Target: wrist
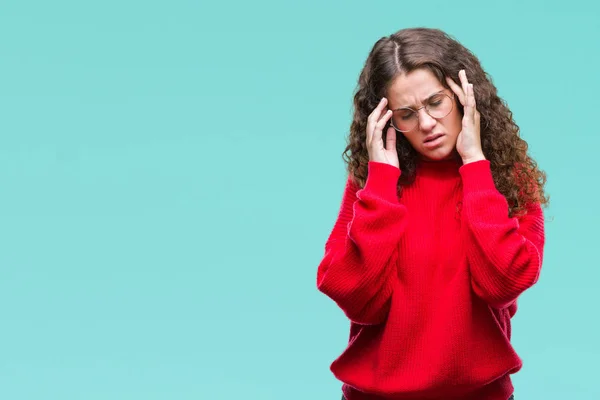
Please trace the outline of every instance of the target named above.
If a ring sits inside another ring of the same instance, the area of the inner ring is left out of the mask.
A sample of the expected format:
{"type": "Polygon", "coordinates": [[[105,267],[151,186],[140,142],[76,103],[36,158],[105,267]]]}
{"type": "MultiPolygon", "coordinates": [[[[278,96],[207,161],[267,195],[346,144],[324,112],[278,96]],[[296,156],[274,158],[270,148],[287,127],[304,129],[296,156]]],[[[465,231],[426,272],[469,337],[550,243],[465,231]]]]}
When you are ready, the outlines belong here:
{"type": "Polygon", "coordinates": [[[483,153],[476,153],[478,154],[462,157],[463,165],[469,164],[475,162],[486,160],[485,155],[484,157],[483,153]]]}

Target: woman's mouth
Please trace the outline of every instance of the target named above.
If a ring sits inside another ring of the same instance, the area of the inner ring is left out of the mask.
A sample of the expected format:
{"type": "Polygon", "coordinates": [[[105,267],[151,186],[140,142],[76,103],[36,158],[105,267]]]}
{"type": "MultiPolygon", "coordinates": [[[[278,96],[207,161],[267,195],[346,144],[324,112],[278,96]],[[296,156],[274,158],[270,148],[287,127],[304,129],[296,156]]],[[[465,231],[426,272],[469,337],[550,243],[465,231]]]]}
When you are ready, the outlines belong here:
{"type": "Polygon", "coordinates": [[[442,142],[444,135],[445,134],[435,134],[426,138],[423,144],[425,148],[430,148],[438,146],[442,142]]]}

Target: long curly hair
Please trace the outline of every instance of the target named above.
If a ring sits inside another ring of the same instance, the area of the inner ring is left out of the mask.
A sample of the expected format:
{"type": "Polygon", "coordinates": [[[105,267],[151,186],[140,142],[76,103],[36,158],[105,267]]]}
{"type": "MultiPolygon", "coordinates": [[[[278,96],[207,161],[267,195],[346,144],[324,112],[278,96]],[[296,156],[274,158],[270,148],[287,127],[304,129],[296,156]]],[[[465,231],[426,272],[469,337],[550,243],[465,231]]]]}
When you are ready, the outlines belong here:
{"type": "MultiPolygon", "coordinates": [[[[366,145],[366,128],[368,116],[387,92],[388,87],[398,75],[422,68],[427,69],[433,73],[444,87],[450,89],[445,80],[447,75],[459,83],[458,70],[465,69],[469,81],[473,85],[477,108],[480,114],[482,149],[486,158],[490,161],[493,178],[497,188],[508,201],[510,217],[526,212],[527,206],[536,202],[546,206],[549,200],[544,191],[547,175],[537,167],[536,162],[527,154],[528,143],[520,137],[518,125],[514,122],[512,114],[504,100],[500,98],[490,76],[485,72],[475,55],[445,32],[430,28],[410,28],[401,30],[376,42],[370,52],[359,77],[353,100],[354,112],[346,147],[342,155],[343,160],[347,163],[347,171],[358,186],[364,187],[367,176],[369,158],[366,145]]],[[[396,145],[402,174],[398,182],[398,193],[415,179],[418,154],[402,134],[397,134],[396,145]]],[[[458,101],[458,106],[462,114],[463,106],[458,101]]],[[[384,142],[386,133],[384,128],[384,142]]]]}

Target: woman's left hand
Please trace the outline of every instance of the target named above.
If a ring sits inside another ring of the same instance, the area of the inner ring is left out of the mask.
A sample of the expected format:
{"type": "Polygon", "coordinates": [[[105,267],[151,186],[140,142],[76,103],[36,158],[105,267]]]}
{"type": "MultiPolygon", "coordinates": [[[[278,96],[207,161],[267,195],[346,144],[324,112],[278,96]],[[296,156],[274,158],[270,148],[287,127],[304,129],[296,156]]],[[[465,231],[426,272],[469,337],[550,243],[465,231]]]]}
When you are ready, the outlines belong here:
{"type": "Polygon", "coordinates": [[[447,82],[452,90],[455,92],[464,109],[464,113],[462,121],[462,129],[457,138],[456,148],[463,161],[463,164],[486,159],[482,150],[480,134],[480,114],[476,108],[475,96],[474,95],[473,85],[468,82],[465,71],[462,70],[458,72],[462,87],[456,84],[450,77],[446,77],[447,82]]]}

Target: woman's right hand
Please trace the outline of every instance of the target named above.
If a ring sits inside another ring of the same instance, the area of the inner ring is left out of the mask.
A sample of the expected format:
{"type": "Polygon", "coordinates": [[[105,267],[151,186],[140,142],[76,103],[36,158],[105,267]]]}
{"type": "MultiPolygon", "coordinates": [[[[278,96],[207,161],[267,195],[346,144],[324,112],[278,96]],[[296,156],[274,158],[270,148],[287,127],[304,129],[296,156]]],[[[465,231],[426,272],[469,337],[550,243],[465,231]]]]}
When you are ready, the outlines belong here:
{"type": "Polygon", "coordinates": [[[372,161],[389,164],[399,168],[399,161],[396,146],[396,130],[390,125],[387,131],[385,146],[383,140],[383,129],[392,116],[392,112],[386,108],[387,103],[387,99],[384,97],[368,117],[366,131],[366,144],[370,162],[372,161]]]}

